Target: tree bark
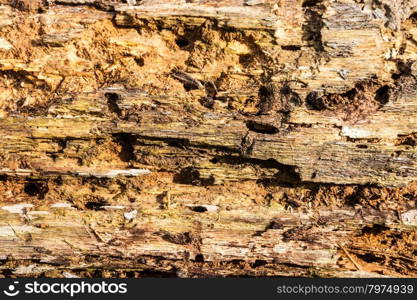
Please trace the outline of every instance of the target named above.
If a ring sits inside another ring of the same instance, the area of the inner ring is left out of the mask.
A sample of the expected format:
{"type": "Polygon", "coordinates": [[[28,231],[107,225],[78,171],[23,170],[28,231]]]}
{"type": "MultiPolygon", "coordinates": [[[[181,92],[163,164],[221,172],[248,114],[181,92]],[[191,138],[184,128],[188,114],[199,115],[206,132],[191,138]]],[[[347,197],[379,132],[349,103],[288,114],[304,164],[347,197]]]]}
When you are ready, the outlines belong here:
{"type": "Polygon", "coordinates": [[[0,0],[0,196],[0,276],[75,276],[124,277],[167,276],[192,277],[249,276],[320,276],[324,277],[417,276],[417,147],[417,94],[416,89],[417,1],[291,0],[169,1],[165,0],[121,1],[91,0],[36,1],[0,0]]]}

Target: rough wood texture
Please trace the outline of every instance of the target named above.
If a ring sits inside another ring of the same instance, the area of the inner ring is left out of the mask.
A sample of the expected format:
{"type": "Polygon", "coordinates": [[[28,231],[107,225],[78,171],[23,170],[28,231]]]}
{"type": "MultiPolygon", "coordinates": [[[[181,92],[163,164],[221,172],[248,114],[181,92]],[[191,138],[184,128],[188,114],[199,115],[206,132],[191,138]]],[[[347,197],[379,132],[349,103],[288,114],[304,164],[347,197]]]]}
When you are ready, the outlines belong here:
{"type": "Polygon", "coordinates": [[[327,0],[231,1],[114,1],[96,0],[34,1],[0,1],[0,172],[1,176],[0,271],[4,276],[64,276],[69,271],[81,276],[169,276],[192,277],[217,276],[417,276],[417,159],[417,53],[417,1],[327,0]]]}

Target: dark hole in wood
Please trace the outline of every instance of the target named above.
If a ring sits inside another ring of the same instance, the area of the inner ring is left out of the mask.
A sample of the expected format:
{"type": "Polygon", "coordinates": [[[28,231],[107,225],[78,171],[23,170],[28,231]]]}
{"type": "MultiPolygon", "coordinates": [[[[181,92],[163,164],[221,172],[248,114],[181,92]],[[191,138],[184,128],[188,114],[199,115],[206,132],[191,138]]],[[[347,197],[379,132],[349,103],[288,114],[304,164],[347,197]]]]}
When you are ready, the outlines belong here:
{"type": "Polygon", "coordinates": [[[345,97],[351,100],[353,100],[356,95],[357,95],[358,91],[357,92],[356,88],[354,88],[342,94],[342,97],[345,97]]]}
{"type": "Polygon", "coordinates": [[[185,82],[187,83],[183,83],[183,86],[186,91],[189,92],[189,91],[199,89],[192,83],[185,82]]]}
{"type": "Polygon", "coordinates": [[[120,100],[120,95],[119,95],[116,93],[105,93],[105,96],[107,100],[108,107],[110,111],[115,113],[118,115],[122,114],[121,113],[121,111],[118,105],[118,101],[120,100]]]}
{"type": "Polygon", "coordinates": [[[300,46],[294,45],[285,45],[280,47],[283,48],[281,49],[288,51],[298,51],[302,48],[300,46]]]}
{"type": "Polygon", "coordinates": [[[270,98],[274,96],[274,92],[272,88],[265,86],[261,86],[258,93],[259,97],[263,100],[263,99],[270,98]]]}
{"type": "Polygon", "coordinates": [[[204,256],[201,254],[197,254],[195,257],[195,261],[198,262],[204,262],[204,256]]]}
{"type": "Polygon", "coordinates": [[[322,98],[320,97],[319,96],[317,92],[313,91],[314,92],[309,93],[306,98],[306,104],[309,109],[316,110],[320,111],[325,109],[326,107],[324,103],[322,98]]]}
{"type": "Polygon", "coordinates": [[[181,48],[187,47],[190,43],[186,38],[179,38],[175,40],[175,42],[177,45],[178,46],[181,48]]]}
{"type": "Polygon", "coordinates": [[[26,183],[24,188],[24,192],[29,195],[32,196],[37,196],[40,192],[40,188],[38,184],[34,183],[30,182],[32,183],[26,183]]]}
{"type": "Polygon", "coordinates": [[[135,143],[136,139],[132,134],[126,133],[118,133],[113,135],[115,143],[116,142],[117,143],[121,146],[121,150],[119,154],[119,157],[122,161],[127,162],[131,161],[135,159],[134,149],[133,144],[135,143]]]}
{"type": "Polygon", "coordinates": [[[253,60],[253,55],[248,54],[244,54],[239,56],[239,63],[244,65],[247,64],[251,63],[253,60]]]}
{"type": "Polygon", "coordinates": [[[141,67],[145,65],[144,59],[141,57],[140,58],[136,58],[134,59],[137,65],[141,66],[141,67]]]}
{"type": "Polygon", "coordinates": [[[85,206],[87,209],[96,210],[103,210],[103,206],[106,205],[100,202],[90,201],[86,203],[85,206]]]}
{"type": "Polygon", "coordinates": [[[416,140],[412,137],[407,137],[399,144],[401,145],[405,145],[412,146],[412,147],[416,146],[416,140]]]}
{"type": "Polygon", "coordinates": [[[166,141],[169,146],[171,146],[184,149],[188,146],[189,146],[189,141],[184,139],[171,139],[173,140],[168,140],[166,141]]]}
{"type": "Polygon", "coordinates": [[[363,228],[362,229],[362,234],[379,234],[387,230],[388,228],[382,225],[376,224],[375,224],[371,226],[366,226],[363,228]]]}
{"type": "Polygon", "coordinates": [[[57,142],[60,148],[58,152],[61,153],[66,149],[68,142],[66,139],[58,139],[57,142]]]}
{"type": "Polygon", "coordinates": [[[259,133],[268,134],[275,134],[278,132],[278,128],[272,125],[263,123],[259,123],[254,121],[247,121],[246,124],[247,128],[252,131],[259,133]]]}
{"type": "Polygon", "coordinates": [[[280,93],[284,95],[288,95],[287,96],[291,94],[292,92],[292,91],[289,85],[288,84],[284,84],[280,89],[280,93]]]}
{"type": "Polygon", "coordinates": [[[191,210],[195,212],[202,213],[207,211],[207,208],[203,206],[194,206],[189,208],[191,209],[191,210]]]}
{"type": "Polygon", "coordinates": [[[368,253],[361,255],[359,253],[358,257],[365,261],[369,263],[377,262],[381,262],[385,260],[384,259],[383,257],[378,257],[375,255],[371,253],[368,253]]]}
{"type": "Polygon", "coordinates": [[[43,199],[45,195],[49,190],[49,189],[46,182],[39,182],[29,181],[31,182],[27,182],[24,187],[24,191],[27,195],[32,196],[36,196],[40,199],[43,199]]]}
{"type": "Polygon", "coordinates": [[[252,268],[255,268],[263,266],[267,264],[268,263],[264,260],[259,260],[259,259],[257,260],[253,263],[251,265],[252,268]]]}
{"type": "Polygon", "coordinates": [[[217,164],[219,162],[219,158],[217,157],[215,157],[211,159],[210,162],[214,164],[217,164]]]}
{"type": "Polygon", "coordinates": [[[58,185],[62,185],[64,182],[63,178],[61,176],[57,176],[59,177],[55,178],[53,182],[58,185]]]}
{"type": "Polygon", "coordinates": [[[375,100],[379,102],[379,103],[383,105],[387,104],[390,98],[390,87],[386,85],[384,86],[383,86],[376,91],[375,100]]]}
{"type": "Polygon", "coordinates": [[[312,7],[322,2],[322,0],[305,0],[302,5],[302,7],[312,7]]]}

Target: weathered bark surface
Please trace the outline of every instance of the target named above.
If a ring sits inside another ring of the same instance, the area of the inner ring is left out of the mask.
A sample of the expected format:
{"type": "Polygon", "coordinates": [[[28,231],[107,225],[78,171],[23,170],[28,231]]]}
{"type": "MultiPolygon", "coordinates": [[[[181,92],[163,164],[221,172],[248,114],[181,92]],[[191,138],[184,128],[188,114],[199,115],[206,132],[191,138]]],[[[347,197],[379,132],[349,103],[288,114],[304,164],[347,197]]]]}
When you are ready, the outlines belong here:
{"type": "Polygon", "coordinates": [[[0,273],[4,276],[68,276],[68,272],[82,276],[171,276],[192,277],[215,276],[417,276],[417,81],[417,1],[322,0],[140,1],[71,0],[49,1],[0,0],[0,196],[0,273]]]}

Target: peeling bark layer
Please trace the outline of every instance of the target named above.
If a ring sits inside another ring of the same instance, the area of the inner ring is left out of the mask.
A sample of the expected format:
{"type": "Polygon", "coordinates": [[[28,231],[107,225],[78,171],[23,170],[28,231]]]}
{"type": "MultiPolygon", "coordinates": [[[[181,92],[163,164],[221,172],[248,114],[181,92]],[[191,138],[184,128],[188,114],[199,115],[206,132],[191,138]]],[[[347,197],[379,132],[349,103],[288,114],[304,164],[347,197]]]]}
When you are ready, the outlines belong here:
{"type": "Polygon", "coordinates": [[[69,272],[83,276],[169,276],[192,277],[221,276],[416,276],[417,181],[417,94],[416,89],[417,1],[365,1],[343,0],[304,1],[153,1],[73,1],[0,1],[0,193],[1,197],[0,222],[0,273],[4,276],[63,276],[69,272]]]}

